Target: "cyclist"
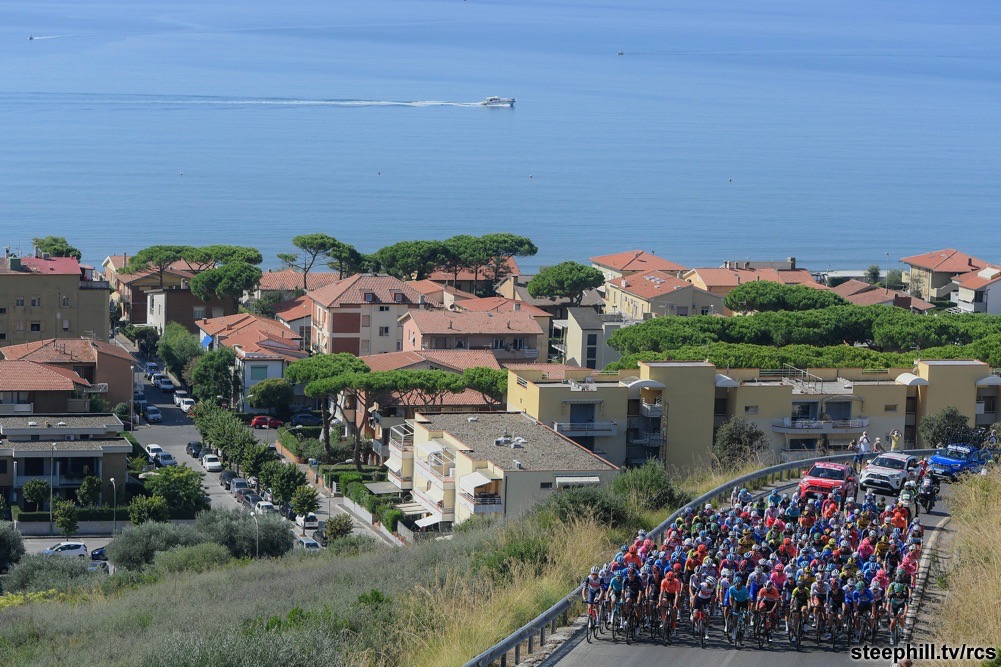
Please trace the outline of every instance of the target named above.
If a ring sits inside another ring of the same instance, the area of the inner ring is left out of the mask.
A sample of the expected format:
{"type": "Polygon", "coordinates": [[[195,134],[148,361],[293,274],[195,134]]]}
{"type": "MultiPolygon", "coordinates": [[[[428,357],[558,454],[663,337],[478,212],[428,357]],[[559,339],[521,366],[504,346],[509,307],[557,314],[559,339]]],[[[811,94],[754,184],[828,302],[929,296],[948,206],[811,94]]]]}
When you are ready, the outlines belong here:
{"type": "Polygon", "coordinates": [[[750,592],[744,585],[742,577],[738,575],[734,579],[733,583],[726,593],[724,600],[731,608],[731,616],[735,618],[747,611],[750,599],[750,592]]]}
{"type": "Polygon", "coordinates": [[[701,611],[704,621],[704,634],[705,638],[709,637],[710,616],[709,611],[712,600],[712,592],[707,583],[703,582],[699,587],[698,593],[692,597],[692,614],[691,619],[694,623],[696,611],[701,611]]]}
{"type": "Polygon", "coordinates": [[[642,606],[643,596],[643,589],[642,582],[635,569],[630,567],[627,572],[624,584],[625,593],[624,604],[623,625],[632,616],[637,616],[642,606]]]}
{"type": "Polygon", "coordinates": [[[827,599],[827,607],[830,620],[832,624],[836,623],[839,624],[843,622],[845,601],[846,595],[836,571],[832,572],[828,582],[829,586],[829,591],[827,599]]]}
{"type": "MultiPolygon", "coordinates": [[[[790,619],[799,613],[801,624],[805,618],[810,601],[810,590],[806,577],[800,577],[795,588],[790,593],[790,619]]],[[[795,635],[790,634],[791,638],[795,641],[795,635]]],[[[790,628],[790,633],[792,632],[792,628],[790,628]]]]}
{"type": "MultiPolygon", "coordinates": [[[[771,580],[767,580],[757,597],[757,610],[762,622],[767,627],[770,625],[774,626],[777,611],[780,600],[780,593],[771,580]]],[[[771,637],[769,636],[767,641],[771,642],[771,637]]]]}
{"type": "Polygon", "coordinates": [[[898,577],[898,580],[891,584],[885,593],[886,604],[885,608],[889,615],[891,636],[890,644],[893,645],[892,634],[897,624],[902,622],[902,619],[906,612],[909,600],[909,589],[907,584],[898,577]]]}
{"type": "Polygon", "coordinates": [[[826,579],[820,577],[810,586],[811,614],[815,623],[818,627],[826,621],[825,611],[827,607],[827,599],[830,592],[830,587],[826,579]]]}
{"type": "Polygon", "coordinates": [[[585,578],[582,591],[582,601],[588,605],[588,611],[589,617],[593,612],[593,605],[600,603],[604,593],[602,585],[601,570],[600,566],[596,565],[591,568],[589,576],[585,578]]]}
{"type": "Polygon", "coordinates": [[[868,589],[863,581],[858,581],[855,586],[855,590],[852,596],[853,603],[856,607],[855,626],[856,633],[861,633],[861,625],[863,617],[867,619],[872,615],[872,609],[874,598],[871,590],[868,589]]]}
{"type": "Polygon", "coordinates": [[[614,571],[612,578],[609,583],[606,595],[609,602],[609,622],[611,622],[611,618],[615,607],[621,606],[625,587],[625,576],[621,567],[614,571]]]}
{"type": "Polygon", "coordinates": [[[673,571],[668,571],[661,583],[660,588],[660,595],[659,606],[661,609],[662,622],[669,617],[672,630],[676,628],[677,618],[680,600],[683,587],[673,571]]]}

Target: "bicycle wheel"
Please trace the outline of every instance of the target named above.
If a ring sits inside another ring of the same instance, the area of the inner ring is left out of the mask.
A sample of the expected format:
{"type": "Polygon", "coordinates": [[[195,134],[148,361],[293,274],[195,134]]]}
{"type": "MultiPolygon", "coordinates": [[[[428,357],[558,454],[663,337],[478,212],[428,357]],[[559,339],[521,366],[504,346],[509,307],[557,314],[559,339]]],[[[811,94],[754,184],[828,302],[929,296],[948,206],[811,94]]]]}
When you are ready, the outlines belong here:
{"type": "Polygon", "coordinates": [[[705,622],[703,618],[700,617],[697,626],[697,630],[699,635],[700,647],[705,649],[706,641],[705,622]]]}
{"type": "Polygon", "coordinates": [[[608,610],[606,602],[603,600],[599,608],[599,613],[598,632],[604,634],[608,628],[608,610]]]}
{"type": "Polygon", "coordinates": [[[593,643],[594,637],[596,634],[596,625],[595,618],[593,614],[589,612],[586,639],[588,643],[593,643]]]}
{"type": "Polygon", "coordinates": [[[612,612],[610,622],[611,629],[612,641],[617,643],[618,639],[619,629],[619,615],[620,613],[618,607],[615,607],[612,612]]]}
{"type": "Polygon", "coordinates": [[[801,617],[795,624],[794,629],[794,633],[795,647],[797,651],[801,650],[802,639],[803,629],[803,623],[801,617]]]}
{"type": "Polygon", "coordinates": [[[759,619],[756,623],[754,629],[754,634],[757,641],[757,645],[759,649],[763,649],[766,642],[766,635],[767,627],[766,622],[762,620],[759,615],[759,619]]]}

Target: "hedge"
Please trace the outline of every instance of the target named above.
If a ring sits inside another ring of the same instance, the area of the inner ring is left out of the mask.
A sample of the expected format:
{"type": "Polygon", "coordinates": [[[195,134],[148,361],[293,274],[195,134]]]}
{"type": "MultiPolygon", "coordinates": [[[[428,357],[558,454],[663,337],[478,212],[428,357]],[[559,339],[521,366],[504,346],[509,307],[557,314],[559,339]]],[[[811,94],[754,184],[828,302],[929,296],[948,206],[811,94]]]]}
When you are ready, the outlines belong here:
{"type": "Polygon", "coordinates": [[[131,443],[132,449],[131,457],[141,457],[145,458],[147,455],[146,451],[133,435],[132,433],[123,431],[119,435],[131,443]]]}
{"type": "Polygon", "coordinates": [[[385,528],[391,532],[396,532],[398,522],[403,520],[405,516],[401,510],[389,504],[381,513],[379,518],[380,522],[385,528]]]}
{"type": "MultiPolygon", "coordinates": [[[[128,506],[120,506],[116,509],[111,507],[90,507],[78,508],[78,521],[111,521],[115,518],[128,521],[128,506]]],[[[16,506],[12,508],[12,520],[26,523],[49,522],[50,515],[48,511],[39,511],[27,512],[16,506]]],[[[195,518],[196,511],[175,509],[170,512],[170,519],[178,520],[195,518]]]]}

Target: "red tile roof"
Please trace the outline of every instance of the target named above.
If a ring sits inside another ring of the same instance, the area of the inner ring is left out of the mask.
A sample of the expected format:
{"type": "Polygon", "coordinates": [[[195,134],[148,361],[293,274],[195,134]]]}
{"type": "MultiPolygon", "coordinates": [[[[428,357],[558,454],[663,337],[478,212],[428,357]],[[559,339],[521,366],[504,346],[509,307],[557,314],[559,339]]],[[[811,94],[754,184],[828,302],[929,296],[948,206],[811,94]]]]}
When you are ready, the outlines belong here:
{"type": "Polygon", "coordinates": [[[253,358],[263,360],[270,359],[275,360],[280,359],[290,362],[307,357],[309,353],[299,348],[303,340],[286,330],[285,335],[280,336],[260,330],[253,326],[248,326],[220,339],[221,344],[234,350],[241,359],[253,358]]]}
{"type": "MultiPolygon", "coordinates": [[[[291,291],[303,288],[303,273],[294,269],[284,269],[277,271],[268,271],[262,274],[259,286],[260,291],[291,291]]],[[[306,291],[318,289],[339,281],[339,272],[328,272],[310,271],[306,277],[306,291]]]]}
{"type": "Polygon", "coordinates": [[[961,275],[954,278],[953,282],[959,284],[961,287],[974,290],[979,289],[998,281],[1001,280],[1001,268],[993,267],[987,267],[987,268],[961,275]]]}
{"type": "Polygon", "coordinates": [[[500,368],[495,356],[488,350],[449,350],[429,350],[396,352],[364,356],[360,358],[374,371],[381,371],[405,369],[415,366],[442,366],[460,373],[468,368],[483,367],[495,369],[500,368]]]}
{"type": "Polygon", "coordinates": [[[473,294],[458,289],[450,285],[444,285],[441,283],[426,279],[424,280],[416,280],[406,281],[406,284],[428,297],[432,297],[438,301],[442,301],[436,297],[443,292],[448,293],[454,296],[456,301],[460,300],[476,298],[473,294]]]}
{"type": "Polygon", "coordinates": [[[688,268],[652,253],[640,250],[632,250],[623,252],[589,258],[592,263],[618,271],[641,272],[655,270],[674,272],[683,271],[688,268]]]}
{"type": "Polygon", "coordinates": [[[305,295],[293,300],[281,302],[275,305],[275,311],[276,317],[287,322],[311,316],[311,310],[310,306],[311,300],[305,295]]]}
{"type": "Polygon", "coordinates": [[[367,303],[382,303],[387,304],[400,303],[417,305],[421,302],[422,294],[397,278],[386,275],[372,274],[357,274],[308,293],[309,298],[327,309],[345,305],[355,305],[367,303]],[[365,296],[368,292],[374,294],[374,301],[366,301],[365,296]],[[397,293],[403,293],[403,302],[394,301],[397,293]]]}
{"type": "Polygon", "coordinates": [[[904,292],[886,289],[869,285],[869,289],[851,294],[842,296],[851,303],[859,306],[886,305],[912,309],[922,311],[933,309],[933,305],[919,298],[911,296],[904,292]]]}
{"type": "MultiPolygon", "coordinates": [[[[476,277],[473,271],[464,269],[458,272],[457,277],[450,271],[438,270],[433,272],[428,278],[435,282],[452,282],[453,280],[464,281],[473,281],[474,277],[481,282],[485,282],[489,279],[491,271],[490,267],[481,267],[476,277]]],[[[521,275],[521,270],[514,258],[510,258],[504,263],[507,270],[506,275],[521,275]]]]}
{"type": "Polygon", "coordinates": [[[515,312],[494,314],[489,312],[462,312],[415,310],[408,313],[405,317],[410,317],[422,335],[483,334],[516,334],[541,335],[543,331],[533,316],[524,312],[515,312]]]}
{"type": "Polygon", "coordinates": [[[661,296],[683,289],[698,289],[691,283],[658,270],[652,270],[626,277],[609,280],[609,284],[645,300],[649,300],[661,296]]]}
{"type": "Polygon", "coordinates": [[[956,273],[963,273],[984,268],[990,266],[988,262],[953,249],[947,248],[945,249],[903,258],[899,261],[906,264],[935,272],[956,273]]]}
{"type": "Polygon", "coordinates": [[[771,268],[751,269],[703,268],[695,268],[686,273],[685,277],[691,279],[696,273],[707,287],[735,287],[740,284],[760,280],[776,282],[786,284],[797,284],[820,289],[828,289],[828,287],[818,284],[807,269],[780,270],[771,268]]]}
{"type": "Polygon", "coordinates": [[[89,387],[90,383],[78,376],[75,372],[63,368],[27,361],[16,360],[12,361],[0,361],[0,391],[36,392],[72,391],[78,386],[89,387]]]}
{"type": "Polygon", "coordinates": [[[280,338],[289,338],[294,336],[291,331],[279,322],[260,316],[247,313],[241,313],[220,317],[195,321],[196,326],[208,335],[228,337],[245,328],[250,327],[257,331],[270,334],[280,338]]]}
{"type": "Polygon", "coordinates": [[[871,290],[875,287],[872,284],[853,279],[850,279],[830,289],[835,293],[846,298],[852,295],[871,290]]]}
{"type": "Polygon", "coordinates": [[[53,257],[48,259],[36,258],[32,256],[20,257],[21,271],[13,271],[9,269],[10,258],[0,258],[0,274],[17,273],[32,275],[72,275],[81,276],[82,274],[79,262],[73,257],[53,257]]]}
{"type": "Polygon", "coordinates": [[[480,312],[490,311],[500,313],[519,312],[525,312],[536,317],[551,317],[550,313],[528,303],[499,296],[494,297],[474,298],[455,303],[456,308],[463,311],[480,312]]]}
{"type": "Polygon", "coordinates": [[[135,362],[135,358],[124,349],[113,344],[87,339],[64,339],[50,339],[9,346],[0,349],[0,353],[6,360],[21,360],[42,363],[69,363],[83,361],[96,364],[99,354],[106,354],[135,362]]]}
{"type": "MultiPolygon", "coordinates": [[[[126,256],[121,255],[107,256],[104,263],[110,265],[118,275],[117,280],[125,284],[129,284],[145,277],[156,274],[155,269],[147,269],[128,274],[119,273],[126,263],[126,256]]],[[[164,273],[167,274],[189,279],[193,277],[197,271],[195,267],[190,264],[185,260],[180,260],[171,264],[164,273]]]]}

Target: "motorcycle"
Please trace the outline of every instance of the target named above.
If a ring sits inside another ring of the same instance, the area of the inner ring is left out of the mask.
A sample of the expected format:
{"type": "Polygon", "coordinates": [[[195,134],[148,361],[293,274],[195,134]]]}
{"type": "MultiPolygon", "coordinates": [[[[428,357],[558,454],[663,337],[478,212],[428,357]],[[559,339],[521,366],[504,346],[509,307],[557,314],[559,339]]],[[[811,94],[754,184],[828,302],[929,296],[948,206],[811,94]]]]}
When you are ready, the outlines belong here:
{"type": "Polygon", "coordinates": [[[926,513],[931,513],[937,499],[938,492],[938,488],[928,480],[928,481],[921,486],[918,492],[918,504],[924,507],[926,513]]]}

